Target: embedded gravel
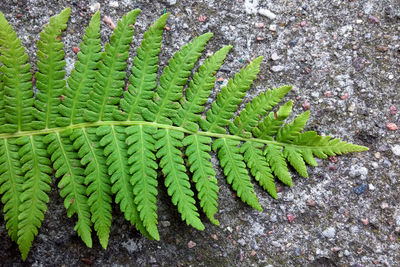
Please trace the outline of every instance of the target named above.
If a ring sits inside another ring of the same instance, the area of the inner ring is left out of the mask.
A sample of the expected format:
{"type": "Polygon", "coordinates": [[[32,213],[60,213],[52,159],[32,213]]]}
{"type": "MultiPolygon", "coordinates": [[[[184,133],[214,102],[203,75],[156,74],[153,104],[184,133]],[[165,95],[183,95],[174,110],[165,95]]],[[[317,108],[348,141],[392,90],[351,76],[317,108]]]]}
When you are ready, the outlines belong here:
{"type": "MultiPolygon", "coordinates": [[[[73,230],[74,220],[68,219],[56,186],[52,187],[50,203],[42,226],[25,263],[21,261],[17,247],[6,234],[4,219],[0,216],[0,266],[77,266],[81,265],[110,266],[352,266],[400,266],[400,260],[400,170],[400,131],[396,129],[400,122],[400,0],[286,0],[282,1],[232,0],[107,1],[1,0],[0,9],[17,32],[29,54],[31,62],[35,66],[35,43],[43,26],[50,17],[69,5],[72,9],[71,17],[64,37],[68,73],[72,68],[75,57],[72,47],[78,45],[91,14],[98,8],[115,22],[125,13],[134,8],[142,9],[135,26],[136,32],[132,48],[137,46],[146,28],[165,10],[171,13],[164,36],[161,66],[165,66],[170,56],[184,44],[199,34],[209,31],[214,32],[214,37],[207,46],[205,54],[212,53],[222,46],[230,44],[234,46],[217,77],[224,79],[224,83],[251,60],[260,55],[264,56],[259,78],[245,98],[246,102],[263,90],[291,83],[295,87],[284,100],[294,99],[295,115],[310,108],[311,116],[307,129],[369,147],[369,151],[318,161],[319,167],[309,168],[309,178],[305,179],[293,174],[295,186],[291,188],[280,185],[279,199],[275,200],[256,186],[256,191],[264,211],[258,212],[240,202],[224,179],[218,164],[217,171],[220,188],[219,213],[220,227],[214,226],[203,217],[207,229],[201,232],[188,227],[183,223],[162,186],[158,202],[160,242],[149,241],[132,228],[115,206],[109,248],[104,251],[96,241],[92,249],[86,248],[73,230]]],[[[112,30],[102,21],[102,38],[105,43],[112,30]]],[[[213,98],[222,85],[217,82],[213,98]]]]}

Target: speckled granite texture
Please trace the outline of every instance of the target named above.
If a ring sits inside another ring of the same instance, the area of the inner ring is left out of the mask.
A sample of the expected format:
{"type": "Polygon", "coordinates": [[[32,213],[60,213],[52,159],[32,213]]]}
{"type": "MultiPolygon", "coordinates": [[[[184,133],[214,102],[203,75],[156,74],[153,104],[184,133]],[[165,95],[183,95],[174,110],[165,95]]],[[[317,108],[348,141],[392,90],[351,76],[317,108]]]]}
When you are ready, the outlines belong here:
{"type": "MultiPolygon", "coordinates": [[[[220,228],[211,224],[203,217],[207,229],[203,233],[190,228],[183,223],[167,196],[164,187],[160,185],[159,208],[161,242],[148,241],[127,223],[115,206],[109,248],[103,251],[97,241],[92,249],[87,249],[73,230],[74,219],[68,219],[56,186],[52,187],[50,203],[42,226],[26,262],[22,263],[17,247],[7,236],[4,220],[0,216],[0,266],[77,266],[81,265],[114,266],[400,266],[400,189],[399,185],[400,131],[387,129],[400,124],[400,1],[396,0],[263,0],[233,0],[105,1],[29,0],[0,0],[0,9],[17,32],[29,54],[31,63],[35,64],[36,42],[43,25],[55,14],[69,5],[72,9],[71,17],[64,37],[67,65],[67,72],[71,70],[75,57],[71,48],[78,45],[93,10],[99,4],[103,15],[111,17],[115,22],[125,13],[134,8],[142,10],[135,27],[136,33],[132,48],[132,55],[146,28],[165,10],[171,13],[164,36],[163,49],[160,59],[162,68],[173,52],[197,35],[211,30],[215,35],[207,47],[205,54],[215,51],[223,45],[230,44],[235,46],[217,76],[226,80],[257,55],[265,56],[259,78],[246,97],[247,102],[261,90],[286,84],[294,84],[294,89],[284,100],[295,99],[294,111],[297,115],[306,108],[311,109],[311,118],[307,128],[368,147],[370,151],[318,162],[318,167],[309,169],[310,179],[304,179],[294,175],[295,188],[282,187],[278,200],[274,200],[259,187],[255,187],[264,210],[260,214],[231,196],[233,192],[221,175],[221,169],[217,166],[220,188],[220,210],[217,216],[221,223],[220,228]]],[[[106,42],[110,32],[110,28],[102,22],[102,40],[106,42]]],[[[222,85],[216,84],[213,98],[222,85]]]]}

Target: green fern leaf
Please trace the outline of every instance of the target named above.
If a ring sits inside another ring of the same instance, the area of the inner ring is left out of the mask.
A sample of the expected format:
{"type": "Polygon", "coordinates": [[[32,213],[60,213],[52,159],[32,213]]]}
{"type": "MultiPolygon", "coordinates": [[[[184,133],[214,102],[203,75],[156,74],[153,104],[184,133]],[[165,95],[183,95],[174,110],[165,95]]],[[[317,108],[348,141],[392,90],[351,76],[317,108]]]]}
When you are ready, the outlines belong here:
{"type": "Polygon", "coordinates": [[[186,170],[180,149],[182,146],[183,133],[181,132],[167,129],[159,129],[154,136],[157,140],[155,144],[155,147],[158,151],[156,155],[160,159],[160,163],[165,179],[165,185],[167,188],[168,193],[172,198],[172,203],[177,206],[179,213],[181,213],[182,220],[185,220],[187,224],[192,226],[197,229],[204,230],[204,226],[200,220],[195,203],[194,194],[190,187],[189,178],[186,173],[186,170]]]}
{"type": "Polygon", "coordinates": [[[88,203],[90,207],[91,215],[91,219],[93,223],[101,244],[105,250],[107,248],[111,222],[111,201],[111,189],[110,180],[107,174],[107,165],[103,155],[103,151],[100,146],[99,141],[100,141],[96,134],[96,128],[81,128],[73,131],[71,135],[74,149],[78,151],[78,155],[81,159],[81,164],[86,167],[84,173],[85,177],[85,183],[87,186],[86,193],[88,197],[88,203]]]}
{"type": "Polygon", "coordinates": [[[56,127],[56,119],[59,115],[58,110],[58,106],[60,103],[60,97],[66,83],[64,79],[65,73],[64,69],[65,63],[64,57],[63,44],[58,37],[67,26],[66,24],[70,14],[70,8],[66,8],[58,15],[51,18],[49,23],[41,33],[37,45],[39,49],[37,52],[38,62],[37,61],[38,70],[35,75],[36,81],[36,87],[40,91],[36,93],[35,107],[33,115],[36,120],[32,128],[39,129],[56,127]]]}
{"type": "MultiPolygon", "coordinates": [[[[299,134],[293,143],[300,146],[306,146],[306,151],[314,155],[319,158],[325,159],[329,156],[339,155],[351,152],[360,152],[369,150],[366,147],[352,144],[342,141],[337,138],[333,139],[329,136],[319,136],[316,132],[312,131],[308,131],[303,133],[299,134]]],[[[312,161],[311,158],[306,161],[312,161]]],[[[304,158],[304,153],[302,151],[304,158]]],[[[309,156],[306,158],[310,158],[309,156]]]]}
{"type": "Polygon", "coordinates": [[[127,152],[129,156],[128,163],[130,166],[129,172],[132,176],[130,182],[133,187],[134,200],[138,208],[140,214],[140,218],[149,234],[155,239],[159,241],[159,234],[157,228],[157,216],[156,212],[157,208],[156,204],[158,191],[157,190],[157,171],[158,166],[156,162],[155,149],[154,145],[155,143],[154,135],[156,131],[156,127],[146,127],[141,125],[128,127],[126,130],[127,137],[126,142],[129,148],[128,148],[127,152]]]}
{"type": "Polygon", "coordinates": [[[302,176],[306,178],[308,177],[307,168],[302,156],[301,149],[297,149],[289,146],[284,148],[283,152],[283,156],[287,159],[291,166],[293,166],[298,173],[302,176]]]}
{"type": "Polygon", "coordinates": [[[280,107],[276,114],[274,112],[270,112],[268,116],[253,129],[253,134],[258,138],[268,140],[273,140],[273,136],[277,134],[282,125],[284,120],[289,116],[292,110],[293,102],[289,101],[280,107]]]}
{"type": "Polygon", "coordinates": [[[220,93],[217,96],[217,100],[212,103],[211,109],[207,111],[207,120],[200,120],[200,126],[205,130],[217,133],[226,133],[226,129],[222,128],[230,124],[230,120],[233,116],[244,96],[246,92],[250,87],[259,72],[260,65],[263,57],[258,57],[245,68],[236,74],[234,78],[228,81],[228,85],[222,88],[220,93]]]}
{"type": "Polygon", "coordinates": [[[102,55],[102,59],[99,64],[94,86],[87,103],[87,109],[84,113],[84,118],[88,121],[109,121],[113,120],[113,113],[116,109],[123,91],[124,86],[124,80],[126,76],[125,70],[127,65],[126,62],[129,56],[129,49],[133,34],[134,34],[133,25],[140,10],[135,9],[129,12],[119,21],[117,26],[114,30],[113,34],[110,39],[110,43],[105,45],[105,50],[102,55]]]}
{"type": "Polygon", "coordinates": [[[217,183],[216,174],[210,161],[211,157],[209,153],[211,150],[210,144],[211,142],[211,138],[203,136],[193,135],[187,135],[183,141],[183,145],[186,146],[186,153],[190,167],[190,170],[193,174],[193,180],[196,184],[196,188],[198,192],[198,197],[200,201],[200,205],[205,213],[212,223],[219,225],[219,221],[214,218],[214,217],[218,210],[217,208],[218,204],[217,201],[219,189],[217,183]]]}
{"type": "Polygon", "coordinates": [[[207,42],[214,35],[211,33],[207,33],[195,38],[192,42],[182,47],[180,51],[176,53],[170,60],[168,66],[163,69],[163,72],[160,78],[160,84],[157,89],[157,94],[153,102],[148,103],[149,107],[149,110],[144,110],[142,116],[149,121],[153,121],[164,124],[172,124],[170,119],[175,117],[180,106],[179,101],[182,97],[182,91],[184,86],[187,82],[188,78],[195,63],[201,55],[207,42]]]}
{"type": "Polygon", "coordinates": [[[273,144],[269,144],[265,146],[264,151],[264,155],[266,155],[266,158],[272,170],[278,179],[283,183],[291,187],[293,186],[293,182],[290,175],[287,165],[282,153],[281,148],[280,146],[273,144]]]}
{"type": "Polygon", "coordinates": [[[292,87],[290,86],[283,86],[277,89],[269,90],[260,94],[256,97],[249,103],[246,104],[245,109],[240,112],[240,115],[235,117],[234,123],[229,125],[229,129],[231,133],[249,138],[253,129],[255,128],[261,118],[266,115],[268,111],[272,109],[276,104],[280,102],[283,97],[287,94],[292,87]]]}
{"type": "Polygon", "coordinates": [[[4,103],[4,114],[5,122],[0,129],[0,132],[4,132],[11,133],[23,130],[30,130],[30,124],[32,121],[32,107],[34,99],[33,99],[31,66],[28,62],[28,56],[25,52],[25,48],[21,45],[21,41],[6,20],[3,14],[0,11],[0,60],[3,64],[0,68],[0,72],[4,74],[3,79],[4,85],[4,91],[3,95],[4,103]]]}
{"type": "Polygon", "coordinates": [[[263,151],[261,150],[264,145],[256,142],[246,141],[240,148],[240,152],[244,154],[244,159],[251,173],[255,179],[273,198],[277,199],[277,195],[276,188],[274,182],[274,176],[272,175],[272,171],[268,163],[263,155],[263,151]]]}
{"type": "Polygon", "coordinates": [[[279,142],[288,143],[290,143],[298,136],[305,126],[310,114],[310,113],[309,109],[307,111],[301,114],[294,119],[294,121],[280,128],[276,136],[276,140],[279,142]]]}
{"type": "Polygon", "coordinates": [[[17,242],[23,259],[25,260],[28,254],[34,238],[38,233],[38,229],[41,225],[41,222],[44,218],[44,214],[47,209],[46,205],[49,200],[47,193],[50,189],[51,178],[50,175],[52,172],[50,160],[48,158],[47,152],[42,140],[43,136],[25,136],[17,139],[16,142],[20,147],[18,152],[21,164],[21,170],[24,174],[24,181],[22,185],[22,192],[20,196],[20,200],[21,202],[19,208],[20,213],[18,217],[18,238],[17,242]]]}
{"type": "Polygon", "coordinates": [[[199,127],[197,123],[202,118],[199,114],[204,111],[204,105],[207,101],[216,80],[215,74],[221,66],[229,51],[231,50],[232,46],[225,46],[211,56],[200,66],[199,71],[194,74],[192,79],[186,92],[186,99],[181,99],[181,107],[178,111],[177,116],[173,120],[174,124],[185,128],[196,133],[199,127]]]}
{"type": "Polygon", "coordinates": [[[239,141],[223,138],[221,138],[214,141],[213,145],[213,149],[218,152],[218,157],[225,174],[227,177],[228,184],[232,184],[232,188],[236,191],[238,196],[242,199],[242,201],[248,204],[257,210],[262,211],[262,209],[259,203],[249,176],[246,167],[243,157],[240,153],[238,146],[240,142],[239,141]]]}
{"type": "Polygon", "coordinates": [[[111,189],[112,193],[116,195],[115,202],[120,204],[121,211],[124,213],[126,219],[130,221],[132,225],[133,225],[144,234],[148,236],[148,235],[139,216],[136,204],[135,205],[132,186],[130,182],[131,176],[130,178],[127,150],[127,145],[125,141],[125,127],[115,126],[102,126],[97,128],[96,134],[101,137],[100,145],[104,147],[104,154],[107,158],[106,163],[108,166],[108,173],[111,177],[111,181],[112,185],[111,189]]]}
{"type": "Polygon", "coordinates": [[[160,52],[163,30],[170,13],[166,13],[159,18],[149,29],[144,35],[141,45],[137,50],[137,54],[133,61],[132,73],[129,78],[130,83],[128,87],[128,91],[124,92],[124,97],[120,103],[123,112],[117,111],[115,113],[115,117],[120,120],[131,120],[135,119],[139,120],[142,119],[142,111],[140,110],[146,109],[153,96],[154,92],[153,92],[157,85],[158,56],[160,52]]]}
{"type": "Polygon", "coordinates": [[[64,205],[67,210],[68,217],[70,217],[77,213],[78,220],[74,228],[88,247],[92,247],[91,228],[90,211],[86,194],[86,189],[83,176],[84,170],[79,161],[78,155],[74,149],[72,143],[69,139],[69,132],[62,133],[55,133],[49,134],[42,140],[47,146],[47,150],[51,157],[53,164],[53,168],[56,170],[55,177],[62,177],[58,185],[60,189],[60,194],[64,199],[64,205]]]}
{"type": "Polygon", "coordinates": [[[93,87],[95,79],[98,63],[101,57],[100,28],[100,12],[96,12],[92,17],[88,27],[86,28],[85,33],[79,47],[80,51],[77,55],[78,58],[75,63],[74,67],[67,81],[69,86],[65,86],[63,91],[59,108],[59,112],[63,117],[57,118],[56,122],[58,125],[65,126],[75,123],[75,124],[84,122],[83,111],[89,98],[89,94],[93,87]]]}
{"type": "Polygon", "coordinates": [[[1,72],[0,75],[0,134],[1,132],[1,126],[5,124],[5,118],[4,101],[4,76],[1,72]]]}
{"type": "Polygon", "coordinates": [[[0,195],[2,195],[1,201],[4,205],[3,210],[5,215],[6,227],[10,236],[13,241],[17,241],[18,237],[19,207],[21,203],[20,198],[22,192],[23,176],[21,169],[20,158],[18,154],[18,147],[13,137],[9,139],[0,139],[0,195]]]}

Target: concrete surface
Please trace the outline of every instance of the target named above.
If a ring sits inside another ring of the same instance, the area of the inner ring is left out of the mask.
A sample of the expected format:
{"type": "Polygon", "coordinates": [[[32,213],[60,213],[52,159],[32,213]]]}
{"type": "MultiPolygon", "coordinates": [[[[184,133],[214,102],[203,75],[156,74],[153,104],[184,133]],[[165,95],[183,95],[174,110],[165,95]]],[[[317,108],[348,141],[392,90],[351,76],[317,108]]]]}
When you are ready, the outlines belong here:
{"type": "MultiPolygon", "coordinates": [[[[371,151],[320,161],[318,167],[309,169],[310,179],[303,179],[294,174],[295,188],[280,187],[279,200],[274,200],[259,188],[255,187],[264,210],[260,214],[231,196],[233,192],[221,175],[221,169],[217,167],[220,187],[219,212],[220,227],[213,226],[203,217],[207,229],[201,233],[184,225],[166,194],[164,187],[160,186],[159,210],[161,242],[152,242],[145,239],[124,220],[119,211],[115,208],[109,248],[103,251],[96,240],[92,249],[87,249],[73,230],[74,219],[68,219],[56,186],[52,186],[51,199],[43,224],[25,264],[21,261],[17,247],[7,236],[3,217],[0,217],[0,266],[77,266],[81,265],[110,266],[382,266],[400,266],[400,205],[399,184],[400,132],[387,123],[400,124],[400,39],[400,1],[396,0],[264,0],[207,0],[125,1],[98,1],[102,14],[111,17],[115,22],[125,13],[134,8],[143,10],[137,20],[134,47],[140,41],[145,29],[165,10],[171,13],[164,36],[161,65],[165,66],[168,59],[178,48],[195,36],[208,31],[216,34],[206,49],[206,53],[215,51],[224,44],[232,44],[234,48],[217,76],[227,79],[259,54],[265,57],[259,78],[246,98],[246,102],[261,90],[286,84],[294,84],[294,89],[285,100],[294,99],[296,115],[309,107],[312,113],[307,128],[368,147],[371,151]]],[[[96,1],[0,0],[0,8],[19,35],[34,65],[37,40],[42,27],[50,17],[69,5],[72,9],[71,18],[64,38],[67,64],[70,69],[75,58],[71,48],[79,43],[85,27],[96,6],[96,1]]],[[[102,38],[105,43],[111,30],[102,22],[102,38]]],[[[222,86],[216,83],[216,92],[222,86]]]]}

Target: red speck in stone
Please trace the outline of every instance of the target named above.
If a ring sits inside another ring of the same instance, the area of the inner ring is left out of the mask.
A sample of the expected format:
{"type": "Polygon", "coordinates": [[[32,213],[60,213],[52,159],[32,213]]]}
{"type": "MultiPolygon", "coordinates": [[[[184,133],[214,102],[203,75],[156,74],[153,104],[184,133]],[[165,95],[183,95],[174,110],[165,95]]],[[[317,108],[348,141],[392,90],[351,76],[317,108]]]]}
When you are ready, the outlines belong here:
{"type": "Polygon", "coordinates": [[[22,18],[22,14],[17,14],[17,18],[19,19],[22,18]]]}
{"type": "Polygon", "coordinates": [[[370,22],[376,23],[379,24],[380,23],[380,19],[374,16],[370,15],[369,18],[370,22]]]}
{"type": "Polygon", "coordinates": [[[391,105],[390,108],[390,115],[395,115],[397,112],[397,108],[393,105],[391,105]]]}
{"type": "Polygon", "coordinates": [[[295,216],[291,214],[287,214],[287,218],[290,224],[291,223],[293,222],[293,221],[296,217],[295,216]]]}
{"type": "Polygon", "coordinates": [[[390,241],[394,242],[393,241],[395,240],[392,234],[390,234],[389,237],[390,241]]]}
{"type": "Polygon", "coordinates": [[[369,219],[367,218],[363,218],[359,220],[361,221],[364,226],[365,224],[365,226],[369,224],[369,219]]]}
{"type": "Polygon", "coordinates": [[[324,94],[324,96],[328,98],[331,97],[332,94],[331,91],[326,91],[324,94]]]}
{"type": "Polygon", "coordinates": [[[62,101],[64,100],[64,96],[62,95],[61,94],[59,98],[61,102],[62,101]]]}
{"type": "Polygon", "coordinates": [[[329,168],[329,170],[335,170],[335,166],[334,165],[330,165],[329,168]]]}
{"type": "Polygon", "coordinates": [[[257,23],[255,24],[256,28],[264,28],[264,23],[257,23]]]}
{"type": "Polygon", "coordinates": [[[329,156],[329,160],[333,163],[337,163],[338,162],[338,158],[335,156],[329,156]]]}
{"type": "Polygon", "coordinates": [[[396,124],[392,123],[386,123],[386,128],[391,131],[395,131],[399,128],[398,127],[396,124]]]}
{"type": "Polygon", "coordinates": [[[296,96],[296,100],[300,100],[301,98],[301,96],[296,96]]]}
{"type": "Polygon", "coordinates": [[[207,17],[203,15],[201,15],[198,17],[198,21],[201,22],[205,22],[207,19],[207,17]]]}
{"type": "Polygon", "coordinates": [[[74,53],[77,54],[80,50],[80,48],[76,46],[74,46],[71,48],[74,53]]]}
{"type": "Polygon", "coordinates": [[[346,92],[341,98],[341,100],[346,100],[349,96],[348,92],[347,94],[346,92]]]}
{"type": "Polygon", "coordinates": [[[197,244],[195,242],[191,241],[189,241],[187,245],[189,249],[190,249],[196,246],[197,244]]]}
{"type": "Polygon", "coordinates": [[[307,67],[304,68],[306,69],[304,69],[307,74],[310,74],[311,73],[311,69],[307,67]]]}
{"type": "Polygon", "coordinates": [[[170,27],[166,26],[164,27],[166,31],[170,31],[172,29],[170,27]]]}
{"type": "Polygon", "coordinates": [[[300,24],[301,27],[305,27],[307,24],[307,22],[305,21],[301,21],[300,24]]]}
{"type": "Polygon", "coordinates": [[[277,186],[276,189],[277,194],[278,193],[282,191],[283,189],[283,187],[281,186],[277,186]]]}
{"type": "Polygon", "coordinates": [[[310,108],[310,103],[306,101],[304,102],[303,102],[302,106],[304,110],[309,110],[310,108]]]}
{"type": "Polygon", "coordinates": [[[103,18],[103,22],[104,22],[112,29],[116,28],[116,25],[115,24],[109,16],[104,16],[103,18]]]}

